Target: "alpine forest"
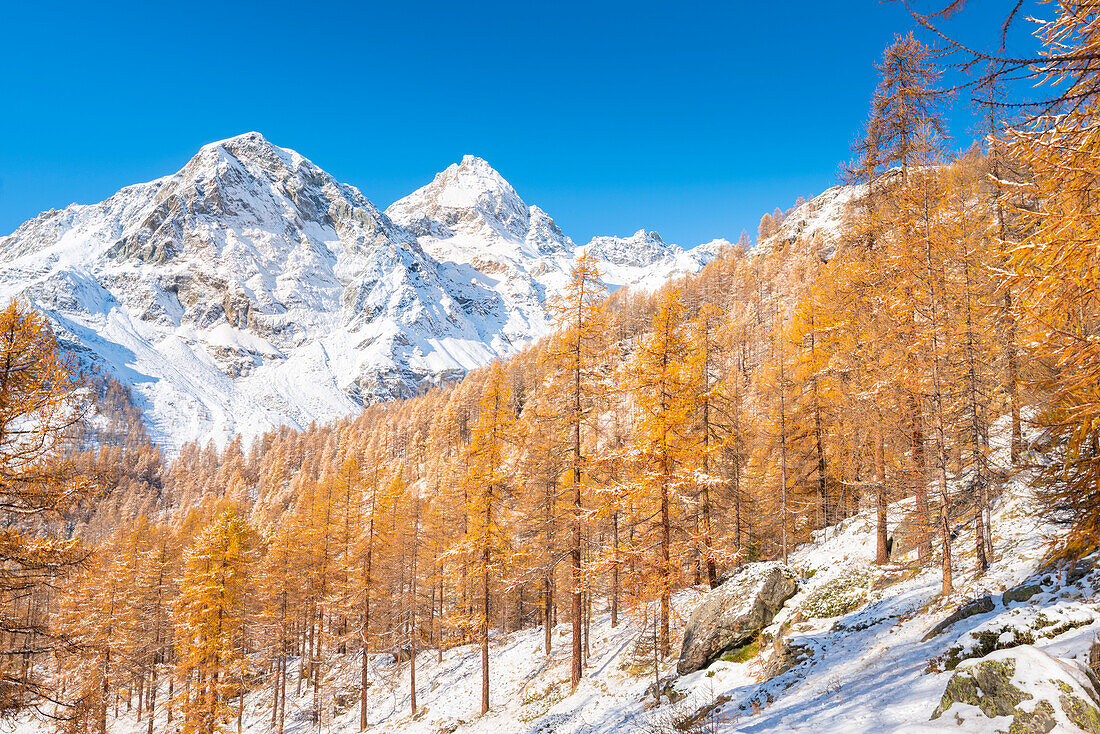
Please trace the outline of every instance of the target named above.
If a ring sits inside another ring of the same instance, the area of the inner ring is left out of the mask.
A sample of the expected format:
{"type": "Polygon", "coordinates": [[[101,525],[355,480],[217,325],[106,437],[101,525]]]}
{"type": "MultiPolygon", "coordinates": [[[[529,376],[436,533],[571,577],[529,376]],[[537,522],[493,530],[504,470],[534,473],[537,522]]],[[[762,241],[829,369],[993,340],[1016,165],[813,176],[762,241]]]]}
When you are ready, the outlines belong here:
{"type": "MultiPolygon", "coordinates": [[[[392,399],[361,398],[357,412],[344,418],[168,447],[157,442],[131,383],[84,358],[74,326],[28,292],[0,304],[0,710],[17,730],[74,734],[353,731],[833,731],[777,707],[801,685],[816,717],[855,703],[876,711],[875,692],[823,669],[864,635],[897,634],[847,669],[887,679],[892,654],[916,649],[907,689],[932,692],[918,718],[947,726],[1010,716],[1013,731],[1100,731],[1100,606],[1082,578],[1100,578],[1100,5],[1082,0],[1050,0],[1035,21],[1010,8],[1000,16],[974,0],[912,13],[917,34],[897,35],[876,66],[878,84],[836,188],[761,217],[757,236],[722,245],[705,263],[647,286],[612,286],[597,248],[580,248],[545,299],[546,335],[392,399]],[[1073,659],[1071,681],[1031,709],[991,698],[974,662],[1018,653],[1002,686],[1027,687],[1024,666],[1073,659]],[[995,36],[1027,25],[1041,51],[1034,58],[973,51],[942,28],[963,15],[995,36]],[[949,139],[947,113],[968,104],[979,123],[973,143],[949,139]],[[631,680],[630,704],[600,724],[592,704],[615,694],[631,680]],[[1044,598],[1043,623],[1010,627],[1044,598]]],[[[236,335],[260,320],[226,295],[224,313],[236,335]]],[[[895,731],[880,721],[846,731],[895,731]]]]}

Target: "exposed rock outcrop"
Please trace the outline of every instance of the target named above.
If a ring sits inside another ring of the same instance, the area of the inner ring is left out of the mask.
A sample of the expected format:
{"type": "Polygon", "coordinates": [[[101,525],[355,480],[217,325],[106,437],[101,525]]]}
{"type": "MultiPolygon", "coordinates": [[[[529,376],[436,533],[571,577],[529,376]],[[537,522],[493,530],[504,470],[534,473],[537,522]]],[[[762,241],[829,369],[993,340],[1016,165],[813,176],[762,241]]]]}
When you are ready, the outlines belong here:
{"type": "Polygon", "coordinates": [[[1056,730],[1072,731],[1079,730],[1100,734],[1100,693],[1097,689],[1097,682],[1084,667],[1054,657],[1032,646],[1023,646],[1008,650],[997,651],[977,660],[965,661],[952,675],[938,707],[932,715],[931,720],[943,719],[961,726],[968,721],[982,718],[1011,717],[1010,731],[1016,734],[1044,733],[1056,730]]]}
{"type": "Polygon", "coordinates": [[[722,585],[708,593],[692,613],[687,625],[677,669],[679,674],[684,675],[704,668],[724,652],[744,645],[768,625],[787,600],[794,596],[798,588],[795,574],[787,567],[777,562],[761,562],[747,565],[722,585]]]}
{"type": "Polygon", "coordinates": [[[988,595],[983,595],[977,599],[962,605],[954,612],[936,625],[925,635],[924,640],[928,640],[938,635],[956,623],[963,620],[976,615],[992,612],[995,607],[992,597],[988,595]]]}

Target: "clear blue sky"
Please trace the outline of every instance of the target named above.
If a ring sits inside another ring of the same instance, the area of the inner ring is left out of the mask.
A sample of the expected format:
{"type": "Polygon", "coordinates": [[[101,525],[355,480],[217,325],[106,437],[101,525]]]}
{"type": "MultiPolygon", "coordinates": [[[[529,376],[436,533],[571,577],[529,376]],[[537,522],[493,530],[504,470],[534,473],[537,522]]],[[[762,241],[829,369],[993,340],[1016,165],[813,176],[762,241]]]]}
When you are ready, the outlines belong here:
{"type": "MultiPolygon", "coordinates": [[[[469,152],[484,157],[511,182],[528,203],[539,203],[579,244],[596,234],[628,234],[644,226],[686,246],[755,229],[760,214],[831,186],[867,113],[876,78],[872,65],[895,34],[913,26],[903,6],[871,0],[760,2],[451,2],[368,2],[6,3],[0,59],[0,235],[47,208],[99,201],[123,186],[174,172],[204,143],[254,129],[278,145],[294,148],[383,207],[429,181],[434,173],[469,152]]],[[[1003,2],[972,0],[971,15],[1001,16],[1003,2]]],[[[954,124],[959,137],[968,136],[965,120],[954,124]]]]}

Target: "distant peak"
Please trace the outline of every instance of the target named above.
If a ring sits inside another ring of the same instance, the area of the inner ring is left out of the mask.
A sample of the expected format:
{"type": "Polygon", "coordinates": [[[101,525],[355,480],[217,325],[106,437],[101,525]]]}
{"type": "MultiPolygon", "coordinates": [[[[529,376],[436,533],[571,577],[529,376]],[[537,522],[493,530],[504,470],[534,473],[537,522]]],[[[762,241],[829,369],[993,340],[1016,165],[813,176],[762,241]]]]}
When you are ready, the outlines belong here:
{"type": "Polygon", "coordinates": [[[203,146],[203,149],[215,149],[219,147],[230,149],[240,147],[246,145],[261,146],[270,144],[260,132],[254,131],[250,131],[231,137],[209,143],[203,146]]]}
{"type": "Polygon", "coordinates": [[[421,209],[440,208],[454,210],[479,209],[486,213],[495,212],[494,219],[504,214],[506,218],[518,217],[526,218],[527,208],[513,188],[503,177],[484,160],[474,155],[464,155],[459,163],[453,163],[436,175],[431,183],[394,204],[395,210],[410,206],[421,209]]]}
{"type": "Polygon", "coordinates": [[[491,180],[495,186],[511,187],[501,174],[485,160],[477,156],[468,154],[463,156],[459,164],[453,164],[440,174],[446,178],[470,180],[471,176],[477,180],[491,180]]]}
{"type": "Polygon", "coordinates": [[[492,168],[485,160],[477,156],[469,154],[467,154],[462,157],[460,165],[467,167],[483,167],[492,168]]]}
{"type": "Polygon", "coordinates": [[[303,166],[315,168],[310,161],[293,150],[277,146],[269,142],[260,132],[252,131],[209,143],[202,147],[184,170],[197,172],[205,169],[226,156],[239,160],[252,175],[264,175],[276,170],[294,171],[303,166]]]}

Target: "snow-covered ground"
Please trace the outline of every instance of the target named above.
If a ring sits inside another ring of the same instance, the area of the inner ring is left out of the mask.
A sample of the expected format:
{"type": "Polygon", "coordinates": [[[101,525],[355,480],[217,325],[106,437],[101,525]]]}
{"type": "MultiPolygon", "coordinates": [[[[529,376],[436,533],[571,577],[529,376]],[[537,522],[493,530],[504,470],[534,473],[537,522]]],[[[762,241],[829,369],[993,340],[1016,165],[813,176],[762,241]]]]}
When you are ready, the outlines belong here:
{"type": "MultiPolygon", "coordinates": [[[[541,627],[495,636],[491,645],[491,710],[480,716],[480,657],[475,645],[446,650],[440,663],[435,650],[422,651],[417,658],[418,714],[410,717],[408,662],[396,664],[389,654],[372,657],[369,730],[381,732],[514,732],[518,734],[664,731],[703,710],[704,731],[755,732],[886,732],[939,730],[993,732],[995,721],[982,719],[963,728],[930,721],[952,673],[943,667],[950,651],[973,647],[977,632],[995,630],[1011,639],[1013,630],[1042,628],[1054,636],[1036,635],[1035,646],[1057,657],[1081,660],[1100,631],[1099,569],[1068,584],[1065,569],[1044,570],[1046,589],[1024,602],[1004,602],[1000,593],[1034,576],[1060,531],[1033,518],[1021,479],[996,504],[993,519],[995,559],[987,573],[975,579],[972,533],[963,529],[954,545],[956,592],[941,598],[939,563],[923,570],[905,564],[875,567],[875,530],[869,513],[856,515],[792,554],[790,564],[801,577],[800,588],[761,636],[760,655],[742,662],[718,661],[702,671],[676,678],[674,657],[658,666],[662,705],[653,706],[654,677],[651,630],[635,617],[612,629],[607,613],[596,615],[591,626],[591,655],[580,687],[569,696],[569,629],[564,625],[554,629],[552,655],[544,655],[541,627]],[[984,594],[992,595],[993,611],[966,618],[927,640],[928,633],[959,606],[984,594]],[[794,666],[769,680],[767,671],[776,658],[779,639],[801,652],[794,666]]],[[[340,694],[356,691],[360,660],[352,657],[328,672],[320,693],[326,712],[321,731],[358,732],[358,705],[350,695],[339,708],[340,694]]],[[[288,703],[288,732],[317,730],[311,719],[315,692],[304,688],[301,696],[288,703]]],[[[245,732],[269,731],[270,691],[253,693],[245,720],[245,732]]],[[[674,633],[678,635],[703,589],[689,589],[675,596],[674,633]]],[[[125,715],[113,724],[112,731],[138,734],[144,727],[125,715]]],[[[891,519],[896,522],[905,502],[891,507],[891,519]]],[[[27,734],[42,727],[23,722],[27,734]]]]}

